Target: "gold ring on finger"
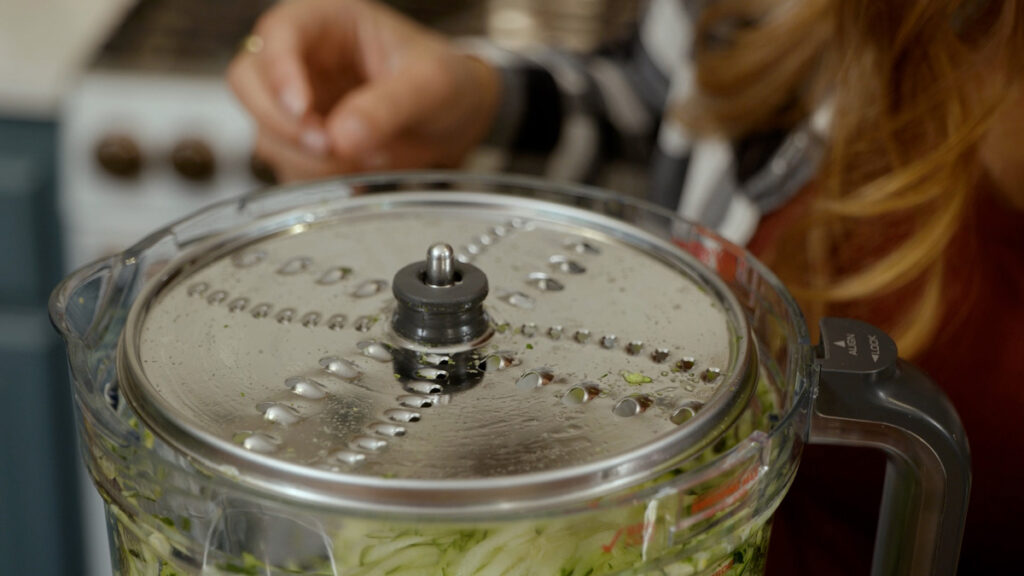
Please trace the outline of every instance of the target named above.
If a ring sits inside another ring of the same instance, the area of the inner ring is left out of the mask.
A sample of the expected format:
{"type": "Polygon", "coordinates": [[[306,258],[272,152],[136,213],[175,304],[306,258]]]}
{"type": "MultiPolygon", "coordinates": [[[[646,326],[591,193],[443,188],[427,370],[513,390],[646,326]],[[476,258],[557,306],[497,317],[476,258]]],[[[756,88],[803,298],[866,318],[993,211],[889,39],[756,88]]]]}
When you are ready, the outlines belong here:
{"type": "Polygon", "coordinates": [[[259,54],[264,49],[264,40],[261,36],[254,34],[250,34],[243,39],[241,46],[242,51],[254,55],[259,54]]]}

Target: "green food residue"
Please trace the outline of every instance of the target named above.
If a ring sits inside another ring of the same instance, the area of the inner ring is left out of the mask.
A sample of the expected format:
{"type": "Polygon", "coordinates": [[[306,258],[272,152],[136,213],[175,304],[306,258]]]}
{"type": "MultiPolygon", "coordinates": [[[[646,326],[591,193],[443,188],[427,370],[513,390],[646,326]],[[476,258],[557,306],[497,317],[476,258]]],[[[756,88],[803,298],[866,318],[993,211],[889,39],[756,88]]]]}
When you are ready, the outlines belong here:
{"type": "Polygon", "coordinates": [[[175,527],[175,523],[173,519],[169,517],[165,516],[160,516],[158,515],[154,517],[161,522],[169,527],[173,528],[175,527]]]}
{"type": "Polygon", "coordinates": [[[238,564],[229,562],[217,565],[222,571],[234,574],[243,574],[256,576],[267,572],[267,566],[253,555],[247,552],[242,552],[242,564],[238,564]]]}
{"type": "Polygon", "coordinates": [[[628,384],[633,385],[638,385],[652,382],[652,379],[639,372],[623,372],[622,375],[624,379],[628,384]]]}

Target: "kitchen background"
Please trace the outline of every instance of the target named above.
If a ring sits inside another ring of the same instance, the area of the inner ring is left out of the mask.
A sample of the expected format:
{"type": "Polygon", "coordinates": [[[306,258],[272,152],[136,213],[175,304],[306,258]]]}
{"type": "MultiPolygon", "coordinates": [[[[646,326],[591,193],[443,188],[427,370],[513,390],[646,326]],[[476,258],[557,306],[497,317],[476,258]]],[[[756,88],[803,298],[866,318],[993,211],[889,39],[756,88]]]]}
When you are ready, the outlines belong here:
{"type": "MultiPolygon", "coordinates": [[[[50,291],[66,273],[90,261],[125,248],[148,233],[211,202],[252,191],[273,182],[272,172],[251,155],[252,126],[223,83],[223,71],[257,16],[273,2],[266,0],[4,0],[0,5],[0,366],[0,566],[0,575],[110,575],[106,532],[99,498],[78,462],[64,352],[48,320],[46,306],[50,291]]],[[[642,0],[388,0],[390,4],[421,21],[456,36],[485,36],[502,45],[554,44],[580,52],[631,33],[642,0]]],[[[643,166],[609,166],[603,183],[615,189],[642,189],[643,166]]],[[[520,158],[510,163],[517,171],[544,172],[543,159],[520,158]]],[[[493,152],[484,151],[471,161],[470,170],[493,167],[493,152]]]]}

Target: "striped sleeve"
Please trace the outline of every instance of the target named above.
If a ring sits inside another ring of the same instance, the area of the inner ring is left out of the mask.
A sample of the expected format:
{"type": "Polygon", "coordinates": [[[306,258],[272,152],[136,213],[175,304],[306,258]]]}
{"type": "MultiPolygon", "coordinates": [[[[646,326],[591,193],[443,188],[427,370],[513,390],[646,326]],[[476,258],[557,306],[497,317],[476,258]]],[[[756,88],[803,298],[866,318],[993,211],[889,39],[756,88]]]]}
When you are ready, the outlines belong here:
{"type": "MultiPolygon", "coordinates": [[[[791,128],[752,132],[732,141],[713,135],[695,136],[677,121],[663,115],[663,110],[687,101],[696,89],[696,73],[692,57],[696,18],[708,0],[650,0],[633,40],[585,56],[551,49],[507,51],[491,46],[477,53],[497,66],[504,80],[502,100],[489,144],[511,153],[528,152],[541,159],[542,166],[528,165],[525,170],[555,179],[602,184],[601,171],[614,160],[646,166],[645,199],[711,228],[737,244],[744,244],[751,238],[763,214],[774,211],[790,200],[816,173],[826,145],[832,108],[827,100],[814,114],[791,128]]],[[[505,168],[521,171],[514,165],[505,168]]]]}
{"type": "MultiPolygon", "coordinates": [[[[544,157],[543,174],[556,179],[593,182],[604,160],[612,158],[647,164],[654,148],[668,89],[672,66],[685,54],[679,31],[689,25],[661,21],[659,34],[648,33],[653,16],[660,16],[649,9],[641,20],[637,34],[627,42],[606,47],[593,54],[580,55],[549,48],[539,48],[510,51],[489,47],[480,54],[501,70],[504,87],[498,115],[488,142],[507,151],[533,153],[544,157]]],[[[672,13],[676,19],[685,15],[681,9],[672,13]]]]}

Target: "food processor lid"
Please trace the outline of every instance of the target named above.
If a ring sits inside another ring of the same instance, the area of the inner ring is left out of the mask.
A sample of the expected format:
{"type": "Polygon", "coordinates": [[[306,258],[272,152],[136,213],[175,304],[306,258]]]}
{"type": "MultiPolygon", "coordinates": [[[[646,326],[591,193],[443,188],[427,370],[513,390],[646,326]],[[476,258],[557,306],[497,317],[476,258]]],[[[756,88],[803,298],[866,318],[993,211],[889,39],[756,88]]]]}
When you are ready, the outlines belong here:
{"type": "Polygon", "coordinates": [[[712,443],[745,407],[756,381],[757,361],[739,305],[721,279],[676,245],[619,220],[569,206],[519,197],[459,192],[412,191],[345,198],[263,218],[190,249],[147,284],[132,306],[120,346],[118,366],[121,388],[132,409],[153,433],[212,472],[293,498],[360,509],[457,510],[529,509],[594,498],[653,478],[712,443]]]}

